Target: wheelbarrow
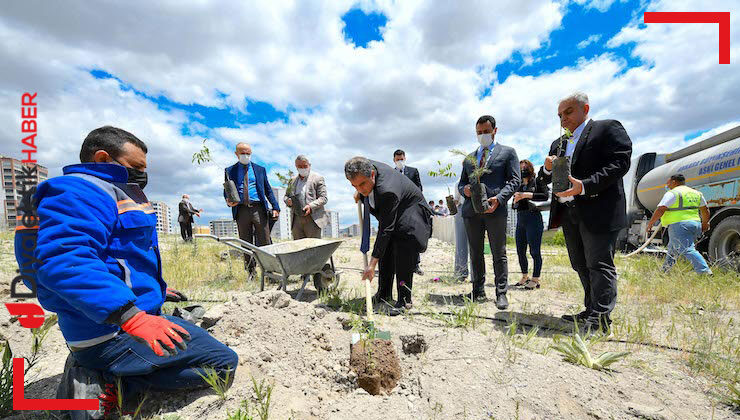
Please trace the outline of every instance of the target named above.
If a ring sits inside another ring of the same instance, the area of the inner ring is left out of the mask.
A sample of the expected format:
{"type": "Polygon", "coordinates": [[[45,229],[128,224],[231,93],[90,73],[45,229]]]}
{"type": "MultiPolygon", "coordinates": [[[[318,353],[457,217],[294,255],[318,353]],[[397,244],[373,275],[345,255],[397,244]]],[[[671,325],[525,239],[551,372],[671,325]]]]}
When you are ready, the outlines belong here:
{"type": "Polygon", "coordinates": [[[234,248],[245,254],[254,258],[261,267],[260,282],[260,290],[264,291],[265,277],[280,281],[279,291],[281,289],[287,292],[287,280],[290,275],[301,275],[304,279],[296,299],[300,300],[307,284],[312,275],[321,275],[325,278],[334,278],[335,288],[339,281],[341,270],[336,269],[333,260],[332,255],[341,244],[343,240],[333,240],[309,238],[279,243],[258,247],[241,239],[233,237],[219,237],[208,234],[197,234],[193,237],[210,238],[234,248]],[[324,269],[328,260],[330,268],[324,269]]]}

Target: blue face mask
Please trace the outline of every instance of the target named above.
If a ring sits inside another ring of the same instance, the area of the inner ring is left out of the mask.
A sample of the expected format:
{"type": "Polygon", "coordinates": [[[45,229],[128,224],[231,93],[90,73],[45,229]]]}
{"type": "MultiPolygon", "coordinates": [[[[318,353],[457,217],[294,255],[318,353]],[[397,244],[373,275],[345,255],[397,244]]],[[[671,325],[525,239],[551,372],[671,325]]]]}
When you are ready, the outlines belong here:
{"type": "Polygon", "coordinates": [[[666,184],[664,187],[665,191],[669,191],[671,190],[666,184]]]}

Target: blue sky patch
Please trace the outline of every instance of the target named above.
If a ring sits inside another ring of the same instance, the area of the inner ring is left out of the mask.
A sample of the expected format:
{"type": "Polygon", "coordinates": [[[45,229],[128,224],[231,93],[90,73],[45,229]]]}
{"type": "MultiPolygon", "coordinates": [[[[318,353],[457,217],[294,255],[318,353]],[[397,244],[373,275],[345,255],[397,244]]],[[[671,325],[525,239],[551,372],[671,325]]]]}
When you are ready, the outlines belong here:
{"type": "Polygon", "coordinates": [[[376,12],[366,13],[358,8],[353,8],[342,16],[342,20],[345,24],[343,32],[347,41],[353,43],[356,47],[367,48],[368,43],[372,41],[383,41],[381,29],[387,24],[387,17],[381,13],[376,12]]]}
{"type": "MultiPolygon", "coordinates": [[[[581,58],[588,60],[605,53],[611,53],[625,61],[625,70],[643,65],[640,59],[631,55],[634,44],[630,43],[614,48],[607,48],[606,43],[632,21],[633,17],[641,15],[644,10],[641,0],[629,0],[623,3],[617,1],[604,13],[594,9],[588,9],[573,3],[568,7],[562,21],[562,26],[551,33],[547,42],[530,54],[533,62],[527,63],[528,58],[519,52],[514,52],[507,61],[496,66],[497,79],[492,83],[502,83],[513,74],[520,76],[538,76],[545,73],[551,73],[563,68],[575,66],[581,58]]],[[[492,86],[486,86],[480,91],[479,98],[489,96],[492,86]]]]}
{"type": "MultiPolygon", "coordinates": [[[[112,79],[118,81],[121,90],[134,92],[138,96],[142,97],[156,104],[158,108],[167,111],[179,110],[185,112],[190,122],[181,126],[181,133],[185,135],[204,135],[203,131],[193,129],[197,124],[191,126],[191,122],[198,122],[209,128],[220,127],[237,128],[244,125],[250,125],[278,121],[288,122],[289,117],[288,113],[295,110],[292,106],[285,112],[276,109],[269,103],[245,98],[246,104],[246,113],[227,107],[222,108],[205,106],[198,104],[184,104],[173,101],[163,95],[153,96],[136,89],[119,78],[105,71],[99,69],[95,69],[88,72],[97,79],[112,79]]],[[[227,97],[223,92],[217,91],[216,95],[222,98],[227,97]]]]}

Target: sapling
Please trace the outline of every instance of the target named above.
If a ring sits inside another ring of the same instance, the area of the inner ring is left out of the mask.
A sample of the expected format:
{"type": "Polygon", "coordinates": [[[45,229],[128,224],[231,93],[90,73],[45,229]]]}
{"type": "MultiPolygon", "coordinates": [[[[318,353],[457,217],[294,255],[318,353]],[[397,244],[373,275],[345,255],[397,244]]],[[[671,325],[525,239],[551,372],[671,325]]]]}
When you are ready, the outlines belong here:
{"type": "Polygon", "coordinates": [[[449,151],[456,155],[463,156],[465,161],[469,162],[473,166],[473,170],[470,175],[471,181],[470,187],[471,193],[471,197],[473,208],[477,213],[483,213],[490,208],[486,191],[480,180],[483,175],[492,172],[485,167],[481,167],[474,154],[468,154],[465,152],[458,149],[454,149],[449,151]]]}

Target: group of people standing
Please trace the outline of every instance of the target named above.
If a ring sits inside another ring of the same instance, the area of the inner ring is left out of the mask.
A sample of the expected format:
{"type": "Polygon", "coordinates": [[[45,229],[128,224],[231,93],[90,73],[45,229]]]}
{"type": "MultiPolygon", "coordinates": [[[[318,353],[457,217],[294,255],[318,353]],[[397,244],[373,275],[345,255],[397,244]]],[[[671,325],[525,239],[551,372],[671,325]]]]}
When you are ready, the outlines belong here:
{"type": "MultiPolygon", "coordinates": [[[[566,133],[552,142],[544,164],[536,175],[531,161],[519,159],[514,148],[496,142],[497,122],[491,115],[483,115],[474,123],[479,146],[463,160],[456,198],[461,208],[456,217],[456,235],[459,244],[464,234],[468,246],[456,254],[456,274],[462,277],[467,269],[463,251],[469,252],[472,290],[469,296],[473,301],[486,301],[484,247],[486,235],[493,257],[495,301],[498,309],[508,309],[508,264],[506,252],[507,201],[513,197],[513,209],[518,212],[516,238],[522,277],[516,285],[532,289],[539,288],[542,263],[540,248],[544,224],[541,213],[535,202],[551,199],[548,229],[562,226],[571,264],[581,280],[584,291],[584,310],[575,315],[563,314],[565,320],[578,322],[583,329],[608,331],[617,295],[617,276],[614,257],[618,232],[627,225],[626,201],[622,179],[629,169],[632,147],[630,138],[621,124],[614,120],[594,121],[588,117],[590,107],[588,97],[580,92],[561,99],[556,112],[566,133]],[[548,185],[552,183],[553,163],[564,158],[569,169],[569,188],[550,193],[548,185]],[[528,276],[527,247],[534,261],[532,276],[528,276]],[[485,202],[476,203],[482,196],[485,202]]],[[[379,230],[370,265],[363,274],[363,279],[373,279],[377,263],[381,269],[377,301],[390,301],[390,279],[395,275],[399,296],[393,307],[396,311],[410,308],[414,266],[409,261],[418,259],[418,254],[424,252],[432,229],[431,216],[434,212],[415,184],[387,165],[356,156],[345,163],[345,176],[357,190],[356,199],[362,200],[379,222],[379,230]]]]}
{"type": "MultiPolygon", "coordinates": [[[[589,328],[608,329],[617,294],[614,255],[618,232],[627,225],[626,202],[622,178],[630,167],[631,140],[620,123],[614,120],[590,120],[588,96],[577,92],[560,101],[557,112],[566,134],[552,142],[544,164],[537,174],[530,160],[519,160],[515,149],[495,141],[498,128],[494,116],[483,115],[474,123],[479,146],[463,160],[456,195],[459,210],[455,221],[458,244],[467,243],[456,255],[456,276],[463,278],[470,274],[472,287],[469,297],[474,301],[486,301],[484,246],[486,235],[493,258],[495,301],[498,309],[508,309],[508,265],[506,249],[507,202],[513,198],[512,210],[517,212],[516,242],[522,276],[514,286],[539,289],[542,266],[541,245],[544,222],[536,202],[551,199],[548,229],[562,226],[571,263],[584,288],[584,310],[576,315],[564,315],[565,319],[578,321],[589,328]],[[568,160],[570,188],[550,193],[553,163],[558,159],[568,160]],[[533,260],[531,278],[526,253],[528,248],[533,260]],[[484,202],[474,204],[483,195],[484,202]],[[469,268],[465,251],[469,254],[469,268]]],[[[376,217],[379,226],[370,261],[362,277],[371,279],[379,267],[379,287],[374,301],[387,303],[396,314],[411,307],[413,274],[421,274],[420,256],[426,249],[435,210],[424,197],[418,170],[407,165],[405,151],[396,150],[393,157],[395,168],[363,157],[351,158],[345,165],[345,175],[357,192],[354,198],[364,206],[362,251],[369,251],[369,215],[376,217]],[[393,303],[391,290],[395,279],[398,299],[393,303]]],[[[269,218],[277,218],[280,208],[268,183],[265,168],[251,161],[251,146],[241,143],[236,146],[237,163],[226,169],[227,177],[237,184],[240,202],[227,201],[238,226],[240,238],[260,246],[269,244],[269,218]]],[[[293,238],[320,237],[321,229],[327,222],[324,207],[327,203],[325,179],[311,170],[308,158],[300,154],[295,162],[298,173],[290,182],[285,202],[291,209],[293,238]]]]}

